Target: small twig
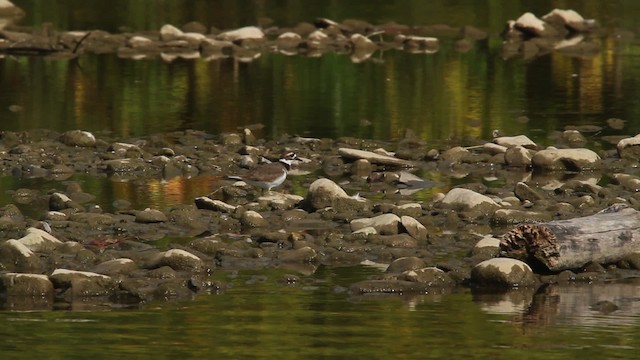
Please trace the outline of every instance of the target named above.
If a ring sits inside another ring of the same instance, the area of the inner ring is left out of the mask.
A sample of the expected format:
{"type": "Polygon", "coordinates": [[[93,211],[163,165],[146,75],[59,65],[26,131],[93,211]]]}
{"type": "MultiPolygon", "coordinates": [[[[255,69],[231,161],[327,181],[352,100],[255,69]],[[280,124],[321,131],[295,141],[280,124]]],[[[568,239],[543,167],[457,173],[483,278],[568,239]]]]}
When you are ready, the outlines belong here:
{"type": "Polygon", "coordinates": [[[89,32],[82,37],[78,42],[71,53],[76,54],[77,51],[80,46],[92,33],[90,30],[89,32]]]}

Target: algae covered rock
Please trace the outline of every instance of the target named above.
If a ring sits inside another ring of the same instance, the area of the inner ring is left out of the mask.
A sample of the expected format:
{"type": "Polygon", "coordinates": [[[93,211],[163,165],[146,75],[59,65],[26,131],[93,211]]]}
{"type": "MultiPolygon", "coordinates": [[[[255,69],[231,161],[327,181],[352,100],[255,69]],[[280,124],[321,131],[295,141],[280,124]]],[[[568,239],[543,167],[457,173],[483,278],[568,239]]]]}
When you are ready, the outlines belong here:
{"type": "Polygon", "coordinates": [[[471,282],[479,286],[500,287],[522,287],[533,286],[538,283],[537,279],[530,267],[525,263],[519,260],[508,258],[493,258],[482,262],[476,265],[471,272],[471,282]]]}

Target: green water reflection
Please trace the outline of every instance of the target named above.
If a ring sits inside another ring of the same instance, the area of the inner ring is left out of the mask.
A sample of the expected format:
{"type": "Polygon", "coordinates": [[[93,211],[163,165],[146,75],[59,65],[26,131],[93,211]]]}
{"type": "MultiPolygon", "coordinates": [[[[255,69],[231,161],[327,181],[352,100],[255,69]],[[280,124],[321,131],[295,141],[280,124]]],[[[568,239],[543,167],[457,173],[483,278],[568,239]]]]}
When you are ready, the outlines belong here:
{"type": "Polygon", "coordinates": [[[12,85],[12,91],[0,92],[0,115],[4,120],[1,128],[14,131],[41,128],[64,130],[77,128],[124,137],[192,128],[214,133],[234,131],[240,126],[261,123],[267,126],[260,135],[272,139],[283,133],[320,137],[356,136],[364,138],[393,139],[401,135],[403,129],[412,129],[425,140],[440,140],[455,137],[489,138],[493,128],[508,134],[530,133],[537,128],[543,137],[568,125],[595,125],[607,127],[606,120],[614,116],[627,120],[627,133],[640,130],[637,114],[637,66],[631,50],[611,58],[604,53],[593,59],[573,59],[556,54],[527,65],[518,60],[503,61],[490,51],[479,48],[467,54],[444,50],[432,55],[416,55],[390,51],[382,55],[383,63],[371,62],[355,65],[346,56],[327,54],[320,59],[266,54],[253,64],[238,64],[232,60],[179,62],[168,64],[158,61],[135,61],[119,59],[113,56],[85,56],[74,62],[7,58],[0,61],[0,75],[3,82],[12,85]],[[9,110],[10,105],[19,105],[23,110],[14,114],[9,110]],[[515,121],[521,114],[529,117],[529,123],[515,121]]]}
{"type": "Polygon", "coordinates": [[[0,348],[2,358],[37,358],[66,359],[91,357],[101,359],[125,356],[136,358],[283,358],[288,359],[311,358],[405,358],[438,359],[467,357],[504,359],[518,357],[529,359],[606,358],[634,358],[638,327],[623,325],[615,327],[578,327],[559,324],[524,322],[517,315],[503,315],[487,312],[483,303],[474,299],[469,291],[445,295],[430,294],[407,297],[352,297],[341,287],[372,272],[363,268],[320,268],[313,278],[304,279],[295,286],[285,285],[278,280],[285,273],[281,270],[262,271],[255,282],[252,274],[235,275],[230,281],[234,286],[224,294],[199,296],[191,302],[146,304],[141,311],[1,313],[3,344],[0,348]]]}
{"type": "MultiPolygon", "coordinates": [[[[394,139],[408,127],[426,140],[472,137],[488,139],[495,128],[506,134],[527,133],[545,144],[552,132],[569,126],[590,125],[604,126],[604,135],[622,132],[606,127],[606,120],[614,116],[628,121],[625,133],[634,134],[640,130],[638,92],[638,48],[636,42],[620,42],[614,34],[602,39],[602,52],[594,58],[571,58],[558,53],[528,62],[517,59],[503,60],[500,56],[500,41],[497,33],[505,20],[524,12],[524,5],[513,2],[441,2],[429,3],[410,1],[390,8],[367,5],[368,12],[377,11],[379,15],[366,20],[382,21],[381,16],[425,24],[445,22],[455,25],[471,24],[490,30],[489,40],[479,41],[466,54],[455,51],[451,40],[444,39],[439,53],[418,55],[395,51],[374,54],[372,59],[361,64],[353,64],[348,56],[329,53],[319,58],[265,54],[251,64],[242,64],[230,59],[177,61],[169,64],[160,60],[138,61],[119,59],[114,56],[85,56],[73,61],[49,61],[38,58],[0,58],[0,80],[5,90],[0,92],[0,114],[3,130],[23,130],[37,128],[65,130],[78,128],[124,136],[136,136],[182,129],[200,129],[216,134],[250,124],[261,123],[267,127],[259,135],[270,138],[289,133],[320,137],[354,136],[379,139],[394,139]],[[16,104],[23,110],[15,113],[8,109],[16,104]],[[521,115],[529,117],[529,122],[515,121],[521,115]],[[433,14],[442,14],[437,22],[433,14]]],[[[590,1],[571,3],[549,1],[532,4],[527,10],[574,5],[576,9],[609,25],[610,32],[633,16],[636,2],[622,1],[605,3],[590,1]]],[[[24,21],[35,23],[51,18],[61,28],[83,25],[79,17],[91,18],[89,9],[57,17],[56,1],[23,3],[30,15],[24,21]]],[[[139,24],[147,29],[158,29],[161,21],[171,22],[174,16],[184,16],[184,20],[174,19],[177,25],[189,18],[175,2],[160,1],[152,6],[180,9],[167,19],[158,11],[150,21],[139,24]]],[[[281,3],[241,2],[249,8],[224,2],[217,5],[248,9],[296,9],[298,5],[286,1],[281,3]]],[[[322,9],[333,9],[337,19],[360,10],[364,2],[340,4],[322,1],[322,9]]],[[[184,7],[212,17],[200,20],[208,24],[223,22],[214,16],[220,12],[195,10],[204,3],[183,2],[194,5],[184,7]]],[[[148,2],[132,1],[113,9],[131,9],[130,15],[143,10],[135,8],[151,6],[148,2]]],[[[314,18],[294,11],[300,21],[314,18]]],[[[325,14],[317,9],[316,16],[325,14]]]]}

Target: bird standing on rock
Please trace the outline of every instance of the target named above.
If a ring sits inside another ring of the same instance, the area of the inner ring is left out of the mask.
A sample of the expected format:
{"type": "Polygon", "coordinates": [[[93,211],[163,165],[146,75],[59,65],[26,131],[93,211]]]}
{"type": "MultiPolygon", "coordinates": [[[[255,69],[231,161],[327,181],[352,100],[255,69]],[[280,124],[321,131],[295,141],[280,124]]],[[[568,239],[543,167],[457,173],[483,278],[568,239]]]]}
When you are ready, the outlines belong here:
{"type": "Polygon", "coordinates": [[[291,168],[293,161],[298,159],[297,155],[293,152],[288,152],[281,157],[278,162],[276,162],[259,165],[247,173],[242,176],[228,176],[228,178],[244,181],[250,185],[269,191],[274,188],[280,186],[285,181],[288,172],[291,168]]]}

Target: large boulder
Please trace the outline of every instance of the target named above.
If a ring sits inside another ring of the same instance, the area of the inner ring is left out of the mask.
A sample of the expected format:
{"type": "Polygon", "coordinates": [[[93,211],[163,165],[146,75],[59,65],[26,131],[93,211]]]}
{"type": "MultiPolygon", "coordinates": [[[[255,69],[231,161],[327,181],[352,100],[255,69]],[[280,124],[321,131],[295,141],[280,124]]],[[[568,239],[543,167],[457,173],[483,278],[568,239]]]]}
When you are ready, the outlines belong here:
{"type": "Polygon", "coordinates": [[[0,274],[0,292],[5,296],[23,296],[44,297],[52,299],[54,292],[53,285],[46,275],[37,274],[9,273],[0,274]]]}
{"type": "Polygon", "coordinates": [[[520,146],[524,148],[531,149],[535,149],[537,146],[537,144],[531,140],[525,135],[518,135],[516,136],[508,136],[498,137],[493,140],[494,143],[508,148],[511,147],[520,146]]]}
{"type": "Polygon", "coordinates": [[[636,135],[636,136],[620,140],[617,144],[617,148],[618,154],[620,158],[631,159],[637,160],[640,159],[640,134],[636,135]]]}
{"type": "Polygon", "coordinates": [[[79,204],[73,201],[70,197],[63,193],[55,192],[49,198],[49,209],[53,211],[57,211],[72,208],[78,209],[82,207],[79,204]]]}
{"type": "Polygon", "coordinates": [[[532,160],[532,152],[521,145],[509,147],[505,150],[504,156],[505,162],[507,166],[514,167],[526,168],[531,166],[532,160]]]}
{"type": "Polygon", "coordinates": [[[420,269],[426,267],[426,263],[423,259],[416,257],[402,257],[393,261],[386,269],[387,273],[397,274],[412,270],[420,269]]]}
{"type": "Polygon", "coordinates": [[[500,207],[495,201],[488,197],[471,190],[462,188],[454,188],[449,191],[441,201],[441,206],[457,211],[462,211],[469,212],[474,217],[485,216],[491,214],[500,207]]]}
{"type": "Polygon", "coordinates": [[[310,205],[315,209],[320,209],[334,205],[337,198],[349,198],[349,195],[338,185],[330,179],[322,178],[315,181],[310,185],[307,198],[310,205]]]}
{"type": "Polygon", "coordinates": [[[135,221],[139,223],[155,223],[166,222],[168,219],[166,215],[160,210],[147,208],[145,210],[137,212],[135,217],[135,221]]]}
{"type": "Polygon", "coordinates": [[[324,178],[322,178],[315,181],[310,185],[306,200],[310,207],[316,210],[322,209],[328,207],[335,207],[339,211],[360,211],[369,207],[370,205],[366,199],[363,199],[356,196],[352,197],[347,194],[341,187],[331,180],[324,178]]]}
{"type": "Polygon", "coordinates": [[[530,267],[525,263],[519,260],[508,258],[493,258],[482,262],[476,265],[471,272],[471,282],[479,286],[498,287],[525,287],[537,285],[538,281],[530,267]]]}
{"type": "Polygon", "coordinates": [[[490,235],[486,235],[476,243],[474,247],[472,248],[471,253],[474,256],[489,258],[492,258],[498,256],[500,252],[500,239],[490,235]]]}
{"type": "Polygon", "coordinates": [[[64,133],[60,136],[60,141],[65,144],[69,146],[84,147],[91,147],[96,145],[96,140],[95,136],[91,133],[86,131],[78,130],[71,130],[64,133]]]}
{"type": "Polygon", "coordinates": [[[153,268],[158,268],[164,266],[168,266],[177,271],[187,271],[198,272],[204,269],[204,262],[199,257],[184,250],[178,249],[173,249],[157,254],[151,262],[150,267],[153,268]]]}
{"type": "Polygon", "coordinates": [[[399,225],[401,222],[401,218],[394,214],[383,214],[378,216],[371,218],[356,219],[351,221],[350,225],[352,231],[356,231],[363,228],[372,227],[376,230],[378,234],[385,235],[391,235],[398,234],[399,230],[399,225]]]}
{"type": "Polygon", "coordinates": [[[40,229],[29,227],[27,231],[26,235],[18,240],[30,250],[36,252],[45,252],[53,250],[63,243],[52,235],[40,229]]]}
{"type": "Polygon", "coordinates": [[[406,231],[410,235],[417,240],[427,240],[428,234],[427,228],[414,218],[410,216],[401,216],[401,222],[402,226],[406,231]]]}
{"type": "Polygon", "coordinates": [[[49,277],[56,289],[60,289],[66,291],[71,290],[71,297],[84,297],[107,296],[112,295],[115,291],[117,286],[114,280],[108,276],[91,272],[78,271],[65,269],[56,269],[49,277]]]}
{"type": "Polygon", "coordinates": [[[12,272],[35,273],[41,272],[42,268],[42,264],[39,257],[20,241],[14,239],[10,239],[0,244],[0,270],[3,270],[12,272]]]}
{"type": "Polygon", "coordinates": [[[601,159],[594,151],[585,148],[565,149],[558,149],[553,147],[549,147],[536,153],[532,158],[532,163],[533,167],[548,170],[561,170],[578,171],[594,169],[598,167],[601,159]]]}
{"type": "Polygon", "coordinates": [[[128,258],[119,258],[117,259],[110,260],[100,263],[92,270],[96,273],[102,274],[110,276],[118,274],[127,274],[138,268],[134,261],[128,258]]]}

